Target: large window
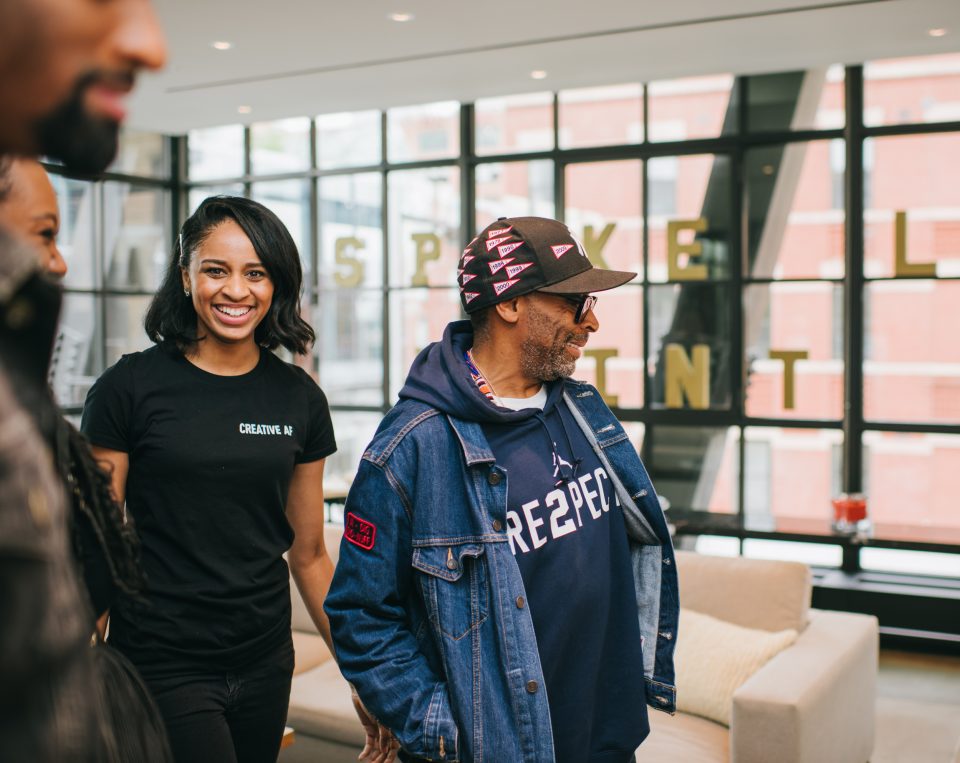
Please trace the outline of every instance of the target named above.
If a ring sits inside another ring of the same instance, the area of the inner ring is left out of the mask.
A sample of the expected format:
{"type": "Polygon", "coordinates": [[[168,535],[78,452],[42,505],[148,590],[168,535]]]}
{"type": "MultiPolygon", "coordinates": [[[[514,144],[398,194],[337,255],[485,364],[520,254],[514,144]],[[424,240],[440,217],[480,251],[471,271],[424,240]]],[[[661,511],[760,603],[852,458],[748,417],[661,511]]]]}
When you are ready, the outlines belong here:
{"type": "MultiPolygon", "coordinates": [[[[960,552],[960,528],[944,498],[959,492],[960,346],[952,337],[960,312],[960,193],[948,170],[960,160],[960,113],[955,88],[960,57],[953,55],[750,76],[718,75],[483,99],[466,106],[449,102],[194,131],[186,140],[188,212],[209,192],[245,193],[275,209],[294,234],[308,275],[303,307],[318,331],[311,367],[331,399],[342,449],[326,470],[334,493],[346,489],[377,419],[394,403],[413,357],[461,315],[456,282],[456,260],[474,233],[499,216],[538,215],[563,217],[596,264],[638,273],[630,284],[601,296],[596,313],[601,324],[576,372],[596,385],[628,429],[680,534],[732,539],[745,553],[770,554],[769,541],[794,541],[789,553],[820,563],[856,562],[858,547],[830,531],[831,499],[843,492],[866,492],[872,517],[869,564],[883,568],[883,552],[898,550],[960,552]]],[[[94,327],[95,347],[64,341],[73,369],[60,385],[72,400],[118,349],[134,346],[128,316],[111,304],[99,306],[85,292],[100,288],[147,289],[157,281],[165,250],[158,240],[169,202],[162,193],[129,180],[91,199],[81,181],[62,180],[73,294],[67,311],[94,327]],[[122,222],[104,257],[90,254],[103,243],[93,223],[103,208],[122,222]]],[[[157,149],[141,143],[139,166],[155,166],[157,149]]]]}
{"type": "Polygon", "coordinates": [[[116,362],[122,354],[143,349],[150,344],[143,328],[143,315],[169,264],[171,253],[172,200],[177,186],[171,175],[170,139],[157,134],[129,131],[122,132],[118,157],[97,183],[60,176],[58,164],[49,168],[60,208],[61,226],[58,242],[69,269],[64,281],[65,294],[57,340],[53,351],[50,381],[57,400],[69,416],[79,414],[89,388],[106,367],[116,362]]]}

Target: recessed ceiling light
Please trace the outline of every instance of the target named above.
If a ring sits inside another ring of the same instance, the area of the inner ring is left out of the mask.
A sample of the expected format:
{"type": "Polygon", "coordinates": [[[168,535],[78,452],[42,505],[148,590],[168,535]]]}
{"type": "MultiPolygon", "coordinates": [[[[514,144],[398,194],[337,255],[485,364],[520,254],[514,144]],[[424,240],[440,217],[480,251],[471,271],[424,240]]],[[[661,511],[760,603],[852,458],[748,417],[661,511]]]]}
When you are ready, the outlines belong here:
{"type": "Polygon", "coordinates": [[[389,18],[396,22],[407,22],[413,20],[414,16],[412,13],[393,13],[389,14],[389,18]]]}
{"type": "Polygon", "coordinates": [[[242,105],[237,108],[238,113],[243,114],[248,114],[252,112],[252,107],[248,105],[242,105]]]}
{"type": "Polygon", "coordinates": [[[947,30],[944,28],[932,28],[927,31],[929,36],[937,38],[945,36],[947,34],[947,30]]]}
{"type": "Polygon", "coordinates": [[[221,51],[225,51],[232,48],[232,44],[228,41],[215,41],[210,44],[215,49],[221,51]]]}
{"type": "Polygon", "coordinates": [[[547,78],[547,72],[543,70],[533,70],[530,74],[531,79],[540,80],[547,78]]]}

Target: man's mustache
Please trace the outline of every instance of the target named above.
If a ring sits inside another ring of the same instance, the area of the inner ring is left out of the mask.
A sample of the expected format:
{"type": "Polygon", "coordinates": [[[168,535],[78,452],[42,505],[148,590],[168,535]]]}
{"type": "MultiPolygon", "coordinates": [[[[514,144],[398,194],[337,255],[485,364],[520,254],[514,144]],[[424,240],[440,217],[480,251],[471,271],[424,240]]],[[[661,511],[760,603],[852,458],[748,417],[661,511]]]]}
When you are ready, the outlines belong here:
{"type": "Polygon", "coordinates": [[[92,70],[81,75],[74,86],[74,93],[82,93],[94,86],[104,86],[110,89],[128,93],[134,87],[136,76],[133,69],[126,70],[92,70]]]}

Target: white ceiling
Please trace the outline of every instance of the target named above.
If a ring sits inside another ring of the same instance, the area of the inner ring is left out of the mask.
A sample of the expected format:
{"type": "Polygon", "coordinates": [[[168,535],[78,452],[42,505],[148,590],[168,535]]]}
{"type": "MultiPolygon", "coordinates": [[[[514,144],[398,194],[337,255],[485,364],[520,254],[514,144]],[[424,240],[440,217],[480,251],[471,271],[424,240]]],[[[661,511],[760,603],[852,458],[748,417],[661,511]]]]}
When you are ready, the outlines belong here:
{"type": "Polygon", "coordinates": [[[195,127],[448,100],[471,101],[480,97],[722,72],[743,73],[776,71],[892,57],[960,51],[960,2],[956,0],[855,0],[851,1],[767,0],[465,0],[153,0],[168,38],[169,62],[164,73],[143,76],[131,104],[131,126],[176,134],[195,127]],[[387,16],[396,12],[414,13],[414,20],[398,24],[387,16]],[[210,46],[214,40],[228,40],[234,47],[221,53],[210,46]],[[947,28],[947,35],[937,38],[927,35],[930,28],[947,28]],[[549,73],[539,82],[528,75],[537,68],[549,73]],[[247,116],[237,113],[240,105],[252,108],[247,116]]]}

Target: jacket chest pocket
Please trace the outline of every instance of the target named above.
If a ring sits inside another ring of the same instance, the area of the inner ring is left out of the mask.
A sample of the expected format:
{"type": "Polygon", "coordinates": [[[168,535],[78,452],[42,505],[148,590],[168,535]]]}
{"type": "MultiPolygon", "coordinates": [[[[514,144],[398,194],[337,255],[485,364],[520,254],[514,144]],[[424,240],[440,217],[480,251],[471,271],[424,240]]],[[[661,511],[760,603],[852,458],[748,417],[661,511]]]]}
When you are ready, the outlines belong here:
{"type": "Polygon", "coordinates": [[[413,550],[412,566],[421,573],[418,577],[421,591],[429,619],[439,632],[456,641],[461,640],[485,621],[488,615],[489,598],[487,562],[484,545],[474,543],[418,547],[413,550]]]}

